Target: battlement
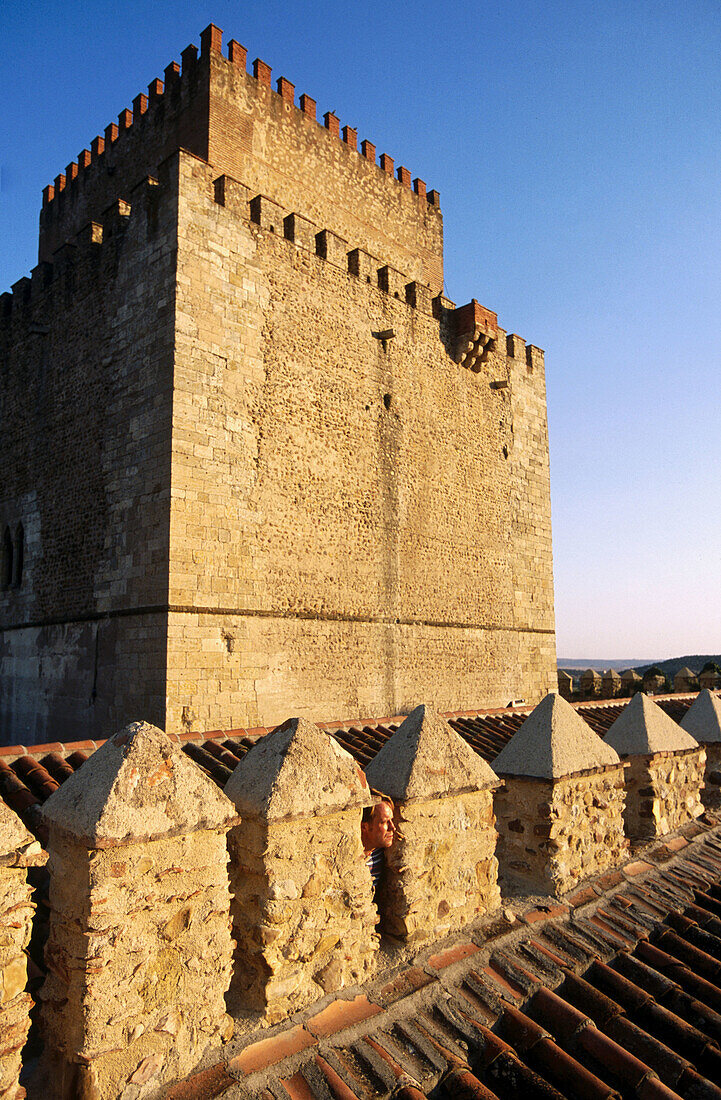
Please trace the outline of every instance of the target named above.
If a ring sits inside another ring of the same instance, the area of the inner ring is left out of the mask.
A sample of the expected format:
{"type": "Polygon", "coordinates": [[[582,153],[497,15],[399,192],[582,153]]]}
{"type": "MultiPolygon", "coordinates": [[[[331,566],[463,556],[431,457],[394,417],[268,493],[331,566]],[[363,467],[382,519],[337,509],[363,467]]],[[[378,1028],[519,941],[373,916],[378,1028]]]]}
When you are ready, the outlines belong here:
{"type": "MultiPolygon", "coordinates": [[[[247,50],[232,38],[223,55],[221,30],[211,23],[201,34],[201,48],[191,44],[181,53],[181,63],[171,62],[164,70],[164,81],[156,77],[140,95],[99,135],[44,189],[40,222],[39,261],[50,261],[53,252],[89,221],[96,219],[117,190],[181,147],[235,176],[248,176],[237,169],[249,159],[257,166],[257,181],[248,181],[277,201],[286,183],[276,178],[274,195],[272,182],[282,161],[308,162],[308,173],[300,188],[315,197],[316,212],[331,205],[326,196],[333,176],[340,176],[346,216],[352,218],[370,194],[383,198],[383,221],[400,218],[398,241],[408,238],[408,221],[422,221],[417,251],[438,253],[429,270],[439,270],[442,264],[442,237],[439,195],[402,165],[396,169],[393,158],[384,153],[376,160],[376,146],[366,138],[358,144],[358,131],[329,111],[318,121],[316,100],[302,93],[296,106],[295,87],[286,77],[279,77],[273,90],[271,68],[258,57],[247,72],[247,50]]],[[[335,223],[333,230],[338,233],[344,226],[335,223]]],[[[331,187],[337,195],[337,178],[331,187]]]]}
{"type": "Polygon", "coordinates": [[[29,334],[44,335],[50,331],[49,322],[69,309],[87,293],[95,291],[100,280],[107,284],[117,272],[118,258],[126,232],[131,224],[131,215],[137,220],[143,217],[148,231],[157,214],[157,205],[160,188],[157,177],[147,176],[128,189],[126,198],[117,197],[104,210],[100,220],[92,220],[55,250],[51,261],[43,260],[32,269],[30,275],[21,278],[11,286],[11,291],[0,294],[0,331],[12,329],[14,337],[18,337],[23,326],[29,334]]]}
{"type": "MultiPolygon", "coordinates": [[[[253,194],[250,187],[224,174],[213,180],[211,199],[245,222],[296,245],[360,281],[439,321],[440,334],[455,362],[477,374],[495,351],[513,359],[525,359],[530,369],[542,352],[517,336],[508,336],[499,328],[497,315],[474,300],[459,308],[442,294],[433,295],[431,287],[360,247],[354,246],[329,228],[319,226],[299,211],[289,211],[263,194],[253,194]]],[[[11,292],[0,295],[0,326],[27,321],[30,331],[41,331],[42,313],[36,314],[35,306],[62,310],[85,293],[85,276],[95,283],[101,269],[105,280],[113,275],[118,246],[133,219],[144,218],[146,225],[157,215],[157,204],[164,189],[157,178],[165,173],[161,164],[152,175],[146,176],[122,193],[128,198],[115,197],[98,219],[89,222],[53,252],[52,261],[44,260],[11,287],[11,292]]]]}

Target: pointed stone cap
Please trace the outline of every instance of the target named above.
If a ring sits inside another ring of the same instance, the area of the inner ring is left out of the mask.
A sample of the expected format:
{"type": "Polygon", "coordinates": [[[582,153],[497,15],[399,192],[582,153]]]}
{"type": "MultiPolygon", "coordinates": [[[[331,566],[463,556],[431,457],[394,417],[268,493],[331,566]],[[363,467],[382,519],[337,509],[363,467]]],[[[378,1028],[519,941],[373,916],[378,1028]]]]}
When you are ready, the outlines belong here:
{"type": "Polygon", "coordinates": [[[641,681],[641,676],[637,673],[635,669],[629,669],[624,671],[621,678],[624,682],[631,682],[633,683],[641,681]]]}
{"type": "Polygon", "coordinates": [[[498,786],[499,780],[488,764],[430,707],[421,704],[411,712],[366,768],[366,778],[371,786],[396,800],[406,801],[412,798],[428,798],[470,789],[478,790],[498,786]]]}
{"type": "Polygon", "coordinates": [[[707,689],[703,689],[699,694],[684,716],[680,724],[681,728],[698,741],[703,743],[714,742],[721,742],[721,700],[707,689]]]}
{"type": "Polygon", "coordinates": [[[0,799],[0,866],[28,866],[43,863],[47,857],[38,841],[27,829],[16,813],[0,799]]]}
{"type": "Polygon", "coordinates": [[[598,737],[570,704],[556,693],[550,693],[541,701],[493,762],[493,768],[500,775],[525,776],[548,779],[558,779],[576,773],[620,764],[618,754],[598,737]]]}
{"type": "Polygon", "coordinates": [[[235,818],[233,806],[214,782],[162,730],[143,722],[136,722],[127,726],[99,748],[82,767],[65,781],[49,798],[42,809],[43,818],[52,827],[58,827],[90,848],[98,848],[124,842],[194,832],[200,829],[221,827],[235,818]]]}
{"type": "Polygon", "coordinates": [[[676,672],[674,679],[677,677],[682,677],[688,679],[698,679],[697,674],[692,671],[688,666],[684,666],[676,672]]]}
{"type": "Polygon", "coordinates": [[[371,804],[364,774],[352,756],[327,733],[305,718],[292,718],[257,742],[241,760],[228,780],[224,791],[241,815],[269,819],[330,813],[350,807],[371,804]]]}
{"type": "Polygon", "coordinates": [[[632,698],[619,717],[608,730],[605,736],[605,742],[612,747],[621,755],[651,755],[658,752],[677,751],[684,751],[698,747],[697,742],[644,693],[639,692],[632,698]]]}

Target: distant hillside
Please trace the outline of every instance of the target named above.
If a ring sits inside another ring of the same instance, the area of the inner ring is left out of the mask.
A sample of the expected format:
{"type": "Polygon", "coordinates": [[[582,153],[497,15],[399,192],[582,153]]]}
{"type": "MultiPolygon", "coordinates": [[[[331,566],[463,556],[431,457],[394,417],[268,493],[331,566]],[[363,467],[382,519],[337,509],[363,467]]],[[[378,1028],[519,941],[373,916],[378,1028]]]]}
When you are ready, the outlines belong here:
{"type": "Polygon", "coordinates": [[[658,666],[666,677],[672,679],[681,668],[687,667],[698,674],[707,662],[714,662],[721,667],[721,654],[698,654],[671,658],[664,660],[649,660],[641,662],[637,659],[631,659],[627,661],[615,659],[603,661],[593,660],[584,662],[562,658],[557,661],[558,668],[567,672],[572,675],[577,675],[588,667],[600,672],[612,667],[620,672],[633,668],[642,676],[647,669],[653,665],[658,666]]]}
{"type": "Polygon", "coordinates": [[[605,659],[557,658],[557,668],[569,671],[582,671],[589,668],[602,672],[609,668],[613,668],[619,671],[625,670],[629,668],[648,667],[655,663],[653,659],[644,659],[636,657],[621,659],[605,659]]]}

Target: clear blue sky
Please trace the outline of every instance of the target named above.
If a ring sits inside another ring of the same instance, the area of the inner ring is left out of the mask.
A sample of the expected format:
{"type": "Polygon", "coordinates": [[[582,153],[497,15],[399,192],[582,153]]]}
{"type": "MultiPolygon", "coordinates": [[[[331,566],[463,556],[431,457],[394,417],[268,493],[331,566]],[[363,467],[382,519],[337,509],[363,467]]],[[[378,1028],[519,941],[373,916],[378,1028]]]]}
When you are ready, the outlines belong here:
{"type": "Polygon", "coordinates": [[[656,657],[721,650],[721,464],[719,434],[721,403],[721,6],[717,0],[523,0],[491,3],[312,0],[304,4],[126,0],[122,5],[101,0],[5,0],[3,7],[3,122],[0,139],[0,289],[8,288],[34,265],[41,191],[174,58],[212,20],[268,64],[318,101],[319,115],[329,109],[440,192],[445,224],[447,293],[460,305],[474,296],[498,313],[501,326],[546,349],[551,455],[558,655],[584,657],[656,657]]]}

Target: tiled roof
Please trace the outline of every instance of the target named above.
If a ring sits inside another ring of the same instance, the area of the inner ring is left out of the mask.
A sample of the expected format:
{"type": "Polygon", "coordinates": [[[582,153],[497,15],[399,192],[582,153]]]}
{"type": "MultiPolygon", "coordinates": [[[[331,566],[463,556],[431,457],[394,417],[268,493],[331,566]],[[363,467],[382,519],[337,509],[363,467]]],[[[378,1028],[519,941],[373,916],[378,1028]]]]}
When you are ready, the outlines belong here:
{"type": "MultiPolygon", "coordinates": [[[[437,1100],[543,1098],[721,1098],[721,819],[709,813],[674,836],[645,850],[623,868],[596,878],[562,900],[535,899],[530,910],[519,898],[506,898],[506,908],[453,938],[410,957],[407,949],[388,943],[375,982],[328,997],[272,1029],[263,1029],[241,1013],[238,1033],[226,1048],[211,1050],[197,1072],[167,1091],[168,1100],[196,1100],[219,1096],[274,1100],[365,1100],[393,1095],[393,1100],[437,1100]]],[[[37,829],[39,806],[99,745],[89,743],[0,750],[0,792],[37,829]]],[[[180,737],[185,751],[221,785],[250,746],[268,729],[216,731],[199,737],[180,737]]],[[[444,716],[486,760],[492,760],[531,711],[529,707],[490,712],[463,712],[444,716]]],[[[399,717],[364,723],[335,723],[323,726],[362,763],[371,758],[403,720],[399,717]]],[[[43,977],[41,952],[47,915],[47,873],[38,875],[36,930],[30,949],[30,990],[36,993],[43,977]]],[[[623,709],[624,702],[580,704],[577,709],[598,733],[603,733],[623,709]]],[[[680,718],[694,696],[659,700],[671,716],[680,718]]]]}
{"type": "MultiPolygon", "coordinates": [[[[15,746],[0,748],[0,797],[18,813],[28,827],[43,840],[38,811],[43,803],[69,775],[76,771],[103,742],[99,741],[83,741],[68,744],[56,743],[32,746],[15,746]]],[[[251,728],[172,736],[183,744],[184,751],[222,787],[239,761],[254,743],[275,727],[251,728]]],[[[498,710],[449,712],[443,715],[455,729],[487,763],[491,763],[524,722],[533,708],[526,706],[498,710]]],[[[403,715],[359,723],[347,722],[317,723],[324,729],[364,767],[403,722],[403,715]]],[[[614,702],[593,702],[574,704],[578,712],[598,735],[603,735],[623,711],[628,700],[614,702]]],[[[653,698],[664,711],[677,721],[681,719],[696,695],[690,694],[653,698]]]]}
{"type": "Polygon", "coordinates": [[[203,1069],[167,1091],[168,1100],[190,1100],[218,1096],[290,1100],[364,1100],[392,1095],[395,1100],[436,1100],[545,1098],[670,1100],[675,1097],[721,1100],[721,828],[717,817],[706,815],[704,824],[693,823],[664,844],[657,844],[616,872],[599,877],[560,903],[551,901],[523,913],[514,924],[498,914],[446,948],[432,947],[401,967],[386,969],[376,981],[310,1008],[268,1031],[244,1033],[221,1052],[213,1051],[203,1069]]]}

